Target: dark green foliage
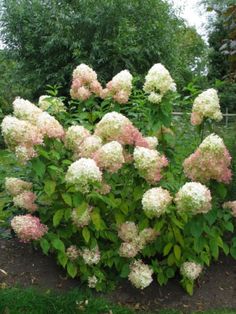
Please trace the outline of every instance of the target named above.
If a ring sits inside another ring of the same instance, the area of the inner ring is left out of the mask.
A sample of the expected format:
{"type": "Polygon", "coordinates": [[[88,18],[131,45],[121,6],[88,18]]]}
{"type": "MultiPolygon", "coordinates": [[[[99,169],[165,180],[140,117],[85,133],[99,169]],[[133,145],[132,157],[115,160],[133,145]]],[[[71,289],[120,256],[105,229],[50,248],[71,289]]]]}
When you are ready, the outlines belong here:
{"type": "Polygon", "coordinates": [[[109,81],[113,75],[125,68],[129,69],[134,74],[145,74],[154,63],[161,62],[171,71],[177,82],[182,86],[193,77],[191,69],[194,65],[197,69],[201,68],[201,57],[204,53],[205,46],[201,38],[194,29],[186,27],[183,21],[176,16],[167,2],[160,0],[153,0],[143,1],[139,0],[97,1],[93,0],[55,1],[32,0],[29,5],[29,0],[4,0],[2,12],[2,35],[8,50],[12,52],[19,65],[21,73],[21,83],[26,86],[30,86],[34,97],[42,93],[46,84],[60,83],[64,88],[63,93],[68,92],[72,69],[78,64],[83,62],[92,66],[98,72],[100,80],[109,81]]]}

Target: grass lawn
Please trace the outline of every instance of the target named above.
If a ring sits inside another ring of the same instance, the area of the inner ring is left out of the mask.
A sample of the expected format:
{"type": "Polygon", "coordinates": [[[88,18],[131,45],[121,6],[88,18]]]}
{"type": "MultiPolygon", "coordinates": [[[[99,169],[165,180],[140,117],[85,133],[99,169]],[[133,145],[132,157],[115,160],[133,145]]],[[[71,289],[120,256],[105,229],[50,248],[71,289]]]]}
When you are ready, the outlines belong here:
{"type": "MultiPolygon", "coordinates": [[[[59,313],[68,314],[78,313],[91,314],[131,314],[136,312],[130,309],[113,304],[102,298],[92,296],[92,294],[83,292],[75,289],[67,293],[57,294],[50,292],[43,293],[32,289],[24,289],[13,288],[9,289],[4,289],[0,290],[0,314],[22,314],[61,314],[59,313]]],[[[208,314],[235,314],[236,310],[216,310],[218,311],[192,312],[191,314],[201,313],[208,314]]],[[[156,310],[148,313],[168,314],[183,314],[183,312],[175,310],[162,310],[160,311],[156,310]]],[[[143,311],[138,313],[144,313],[143,311]]],[[[148,314],[146,311],[145,314],[148,314]]]]}

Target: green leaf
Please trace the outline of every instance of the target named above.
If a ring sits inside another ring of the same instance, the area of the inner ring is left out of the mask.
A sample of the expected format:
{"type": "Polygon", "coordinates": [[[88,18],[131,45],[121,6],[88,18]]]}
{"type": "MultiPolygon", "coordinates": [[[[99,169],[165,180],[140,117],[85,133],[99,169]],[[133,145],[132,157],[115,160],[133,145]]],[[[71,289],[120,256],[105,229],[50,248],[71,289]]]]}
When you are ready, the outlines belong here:
{"type": "Polygon", "coordinates": [[[154,226],[155,231],[159,231],[158,232],[161,230],[165,223],[164,219],[159,219],[161,220],[158,220],[156,224],[154,226]]]}
{"type": "Polygon", "coordinates": [[[64,217],[67,222],[69,220],[71,216],[72,210],[71,208],[66,208],[64,211],[64,217]]]}
{"type": "Polygon", "coordinates": [[[81,218],[88,208],[88,204],[85,202],[83,202],[80,206],[76,208],[76,213],[78,218],[81,218]]]}
{"type": "Polygon", "coordinates": [[[204,252],[202,252],[200,256],[202,261],[208,266],[210,266],[210,259],[208,253],[204,252]]]}
{"type": "Polygon", "coordinates": [[[176,245],[174,245],[174,254],[177,260],[179,261],[181,257],[181,250],[180,246],[176,245]]]}
{"type": "Polygon", "coordinates": [[[43,251],[43,253],[47,255],[50,248],[50,244],[49,243],[45,238],[41,238],[40,241],[40,245],[43,251]]]}
{"type": "Polygon", "coordinates": [[[193,236],[198,238],[199,237],[200,237],[203,231],[203,225],[201,221],[198,220],[194,221],[194,219],[191,223],[191,225],[190,229],[191,233],[193,236]]]}
{"type": "Polygon", "coordinates": [[[175,275],[175,270],[172,268],[167,268],[166,273],[166,275],[169,279],[174,277],[175,275]]]}
{"type": "Polygon", "coordinates": [[[127,278],[130,272],[129,264],[124,264],[121,270],[121,272],[120,277],[123,278],[127,278]]]}
{"type": "Polygon", "coordinates": [[[60,264],[60,266],[61,264],[64,269],[68,260],[68,258],[66,254],[62,252],[59,252],[58,256],[58,260],[60,264]]]}
{"type": "Polygon", "coordinates": [[[121,223],[125,222],[125,216],[124,215],[120,213],[116,213],[115,216],[115,220],[118,225],[123,224],[121,223]]]}
{"type": "Polygon", "coordinates": [[[211,225],[216,221],[217,217],[217,210],[212,209],[211,211],[206,214],[205,213],[205,217],[210,225],[211,225]]]}
{"type": "Polygon", "coordinates": [[[146,218],[142,218],[144,219],[140,220],[138,225],[139,229],[140,230],[144,230],[142,229],[148,228],[149,224],[149,220],[146,218]]]}
{"type": "Polygon", "coordinates": [[[82,193],[78,192],[75,192],[77,193],[73,195],[73,205],[74,207],[78,207],[83,203],[84,199],[84,197],[82,193]]]}
{"type": "Polygon", "coordinates": [[[57,210],[54,215],[53,218],[53,226],[56,227],[59,225],[62,219],[64,214],[64,210],[62,209],[58,210],[57,210]]]}
{"type": "Polygon", "coordinates": [[[51,196],[55,191],[56,186],[56,182],[55,182],[51,180],[46,180],[44,184],[44,190],[48,196],[51,196]]]}
{"type": "Polygon", "coordinates": [[[72,207],[72,199],[70,194],[66,193],[62,193],[62,197],[65,203],[70,206],[72,207]]]}
{"type": "Polygon", "coordinates": [[[65,252],[65,248],[64,243],[59,239],[57,238],[52,241],[52,246],[59,251],[64,252],[65,252]]]}
{"type": "Polygon", "coordinates": [[[227,195],[227,190],[224,184],[222,183],[218,183],[216,187],[216,190],[218,194],[220,197],[220,198],[225,199],[225,198],[227,195]]]}
{"type": "Polygon", "coordinates": [[[179,229],[177,229],[174,225],[173,230],[175,237],[176,241],[183,247],[184,247],[184,240],[182,234],[181,234],[179,229]]]}
{"type": "Polygon", "coordinates": [[[75,278],[75,277],[77,274],[77,268],[75,264],[70,261],[67,263],[67,271],[70,277],[75,278]]]}
{"type": "Polygon", "coordinates": [[[91,218],[96,230],[99,230],[97,231],[105,229],[105,224],[101,217],[99,212],[97,211],[93,211],[91,215],[91,218]]]}
{"type": "Polygon", "coordinates": [[[230,252],[231,256],[235,259],[236,259],[236,247],[231,247],[230,252]]]}
{"type": "Polygon", "coordinates": [[[225,243],[223,243],[223,250],[226,256],[227,255],[228,255],[230,251],[229,246],[225,243]]]}
{"type": "Polygon", "coordinates": [[[235,231],[234,230],[234,226],[231,222],[227,222],[225,225],[225,229],[231,232],[235,231]]]}
{"type": "Polygon", "coordinates": [[[44,173],[45,175],[46,168],[45,164],[38,158],[37,158],[35,159],[34,159],[30,162],[32,162],[32,167],[35,172],[39,177],[43,177],[44,173]]]}
{"type": "Polygon", "coordinates": [[[169,244],[165,244],[167,245],[165,246],[163,251],[163,255],[166,256],[168,255],[170,251],[173,246],[173,243],[167,243],[169,244]]]}
{"type": "Polygon", "coordinates": [[[158,273],[157,278],[158,282],[161,286],[165,284],[166,283],[168,279],[167,279],[162,271],[158,273]]]}
{"type": "Polygon", "coordinates": [[[173,253],[172,253],[168,256],[167,261],[168,266],[173,266],[174,265],[176,261],[175,257],[173,253]]]}
{"type": "Polygon", "coordinates": [[[90,232],[88,228],[86,227],[84,227],[82,231],[82,234],[84,239],[86,243],[88,243],[90,239],[90,232]]]}
{"type": "Polygon", "coordinates": [[[217,243],[215,239],[211,239],[209,245],[211,250],[212,256],[216,259],[218,258],[219,254],[219,249],[217,243]]]}
{"type": "Polygon", "coordinates": [[[185,287],[188,294],[192,296],[193,295],[193,291],[194,283],[189,281],[189,282],[186,283],[185,287]]]}

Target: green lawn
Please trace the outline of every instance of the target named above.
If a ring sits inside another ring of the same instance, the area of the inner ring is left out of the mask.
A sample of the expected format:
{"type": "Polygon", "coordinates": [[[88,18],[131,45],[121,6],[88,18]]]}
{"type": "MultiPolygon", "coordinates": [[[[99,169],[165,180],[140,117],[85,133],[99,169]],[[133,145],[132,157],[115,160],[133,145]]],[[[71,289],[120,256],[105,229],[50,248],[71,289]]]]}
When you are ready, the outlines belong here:
{"type": "MultiPolygon", "coordinates": [[[[24,289],[13,288],[9,289],[4,289],[0,290],[0,314],[51,314],[61,314],[59,313],[68,314],[78,313],[91,314],[130,314],[135,313],[133,310],[115,305],[102,298],[92,296],[90,292],[85,293],[75,289],[67,293],[56,294],[51,292],[46,293],[38,292],[32,289],[24,289]]],[[[217,311],[207,311],[203,314],[235,314],[236,310],[219,310],[217,311]]],[[[158,310],[149,313],[168,314],[184,314],[180,311],[174,310],[163,310],[159,311],[158,310]]],[[[200,312],[194,312],[190,314],[202,313],[200,312]]],[[[145,314],[148,314],[146,311],[145,314]]],[[[145,312],[138,312],[141,313],[145,312]]]]}

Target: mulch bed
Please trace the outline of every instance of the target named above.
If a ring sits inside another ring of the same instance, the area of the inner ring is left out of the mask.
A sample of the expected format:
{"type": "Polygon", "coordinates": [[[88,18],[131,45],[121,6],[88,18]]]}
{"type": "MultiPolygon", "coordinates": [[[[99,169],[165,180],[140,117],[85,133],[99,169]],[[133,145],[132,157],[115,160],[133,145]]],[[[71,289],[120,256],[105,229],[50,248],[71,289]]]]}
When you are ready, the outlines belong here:
{"type": "MultiPolygon", "coordinates": [[[[194,295],[191,297],[187,295],[178,282],[178,278],[171,280],[166,286],[161,287],[154,283],[143,291],[138,290],[132,287],[128,281],[124,281],[118,286],[116,290],[102,296],[108,298],[114,302],[134,308],[138,310],[157,310],[166,308],[179,309],[185,312],[192,310],[202,310],[224,308],[235,309],[236,314],[236,261],[229,257],[221,257],[217,263],[213,263],[207,270],[195,289],[194,295]]],[[[11,286],[30,287],[36,287],[42,290],[50,290],[66,292],[70,289],[80,287],[81,285],[78,279],[71,279],[67,278],[64,271],[57,265],[53,257],[43,255],[40,250],[34,250],[30,244],[25,244],[21,243],[16,239],[0,239],[0,246],[1,250],[0,259],[0,283],[2,288],[11,286]]],[[[97,297],[102,294],[96,294],[97,297]]]]}

